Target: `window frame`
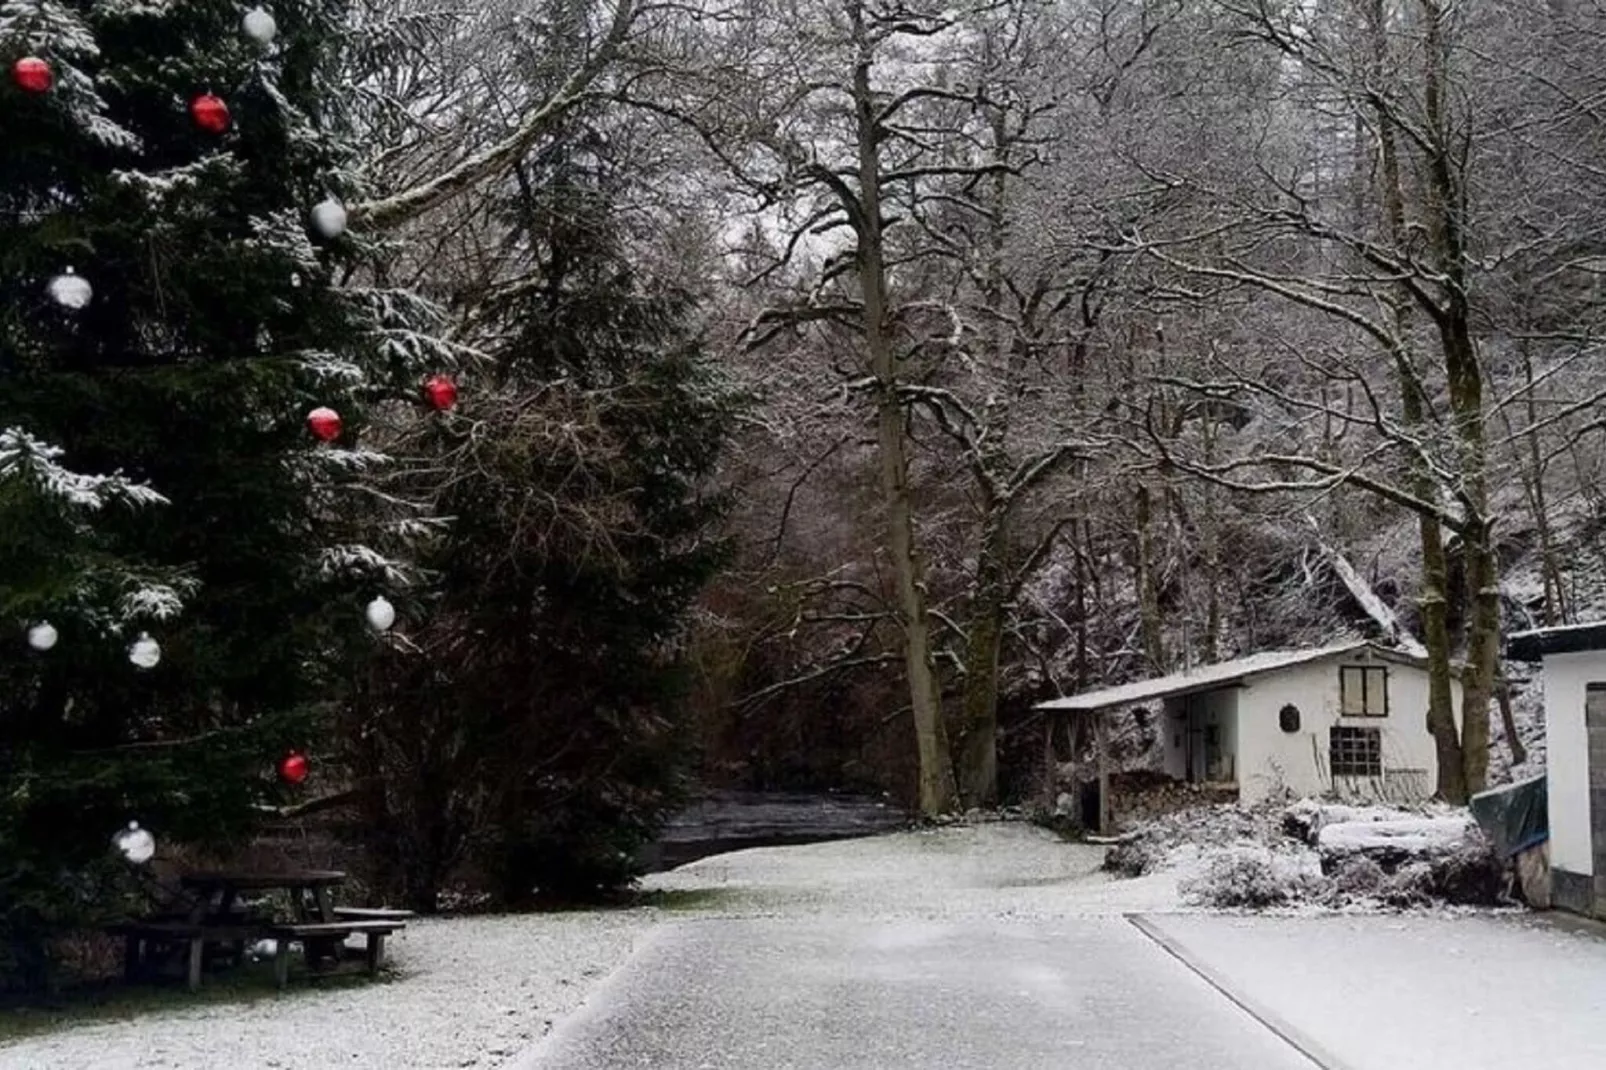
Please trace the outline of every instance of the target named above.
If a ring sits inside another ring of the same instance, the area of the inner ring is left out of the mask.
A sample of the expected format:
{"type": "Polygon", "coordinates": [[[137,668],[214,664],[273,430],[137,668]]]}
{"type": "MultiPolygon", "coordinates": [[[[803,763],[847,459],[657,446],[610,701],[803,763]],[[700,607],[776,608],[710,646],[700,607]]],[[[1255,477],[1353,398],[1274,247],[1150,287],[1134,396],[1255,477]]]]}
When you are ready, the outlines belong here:
{"type": "Polygon", "coordinates": [[[1357,664],[1340,666],[1340,716],[1347,718],[1385,718],[1390,715],[1389,674],[1387,666],[1357,664]],[[1347,700],[1349,690],[1346,683],[1350,673],[1358,673],[1360,680],[1360,710],[1352,711],[1347,700]],[[1371,703],[1374,678],[1381,691],[1381,703],[1375,712],[1371,703]]]}
{"type": "Polygon", "coordinates": [[[1328,759],[1330,775],[1335,779],[1340,777],[1368,779],[1377,779],[1384,776],[1381,726],[1330,725],[1328,759]],[[1341,739],[1345,742],[1344,751],[1340,751],[1341,739]],[[1340,762],[1341,752],[1344,760],[1340,762]]]}

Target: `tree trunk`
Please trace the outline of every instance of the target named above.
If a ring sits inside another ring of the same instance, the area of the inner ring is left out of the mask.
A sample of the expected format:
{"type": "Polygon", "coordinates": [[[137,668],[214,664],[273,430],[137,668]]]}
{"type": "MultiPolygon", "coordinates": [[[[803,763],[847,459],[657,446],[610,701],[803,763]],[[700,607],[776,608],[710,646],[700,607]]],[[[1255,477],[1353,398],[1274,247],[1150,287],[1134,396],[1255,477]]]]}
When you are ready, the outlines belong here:
{"type": "Polygon", "coordinates": [[[920,811],[928,817],[951,810],[954,800],[953,776],[933,657],[924,565],[917,548],[913,502],[910,488],[905,406],[898,392],[899,375],[888,327],[887,281],[883,247],[876,101],[869,78],[874,49],[862,20],[862,11],[856,6],[851,10],[858,47],[852,83],[857,121],[860,218],[856,221],[858,274],[862,292],[866,348],[870,372],[876,381],[876,428],[882,494],[887,516],[887,545],[895,575],[906,668],[916,735],[920,811]]]}
{"type": "Polygon", "coordinates": [[[1496,682],[1496,695],[1508,748],[1510,752],[1513,765],[1521,765],[1527,761],[1528,755],[1524,744],[1519,736],[1513,713],[1510,682],[1503,679],[1496,682]]]}
{"type": "Polygon", "coordinates": [[[990,807],[997,802],[997,705],[999,666],[1008,597],[1005,559],[1007,544],[1007,516],[1004,505],[993,503],[988,510],[979,553],[977,582],[968,617],[959,773],[959,790],[964,807],[990,807]]]}
{"type": "Polygon", "coordinates": [[[1467,796],[1462,744],[1454,719],[1451,660],[1446,591],[1448,572],[1441,528],[1436,518],[1422,514],[1419,523],[1423,558],[1422,590],[1420,599],[1425,645],[1428,652],[1429,696],[1426,725],[1435,742],[1437,765],[1436,794],[1447,802],[1462,803],[1467,796]]]}
{"type": "Polygon", "coordinates": [[[1163,634],[1158,603],[1158,589],[1154,573],[1151,525],[1152,521],[1151,494],[1146,484],[1140,483],[1136,493],[1136,517],[1134,577],[1140,612],[1140,624],[1144,653],[1152,673],[1166,672],[1163,634]]]}
{"type": "MultiPolygon", "coordinates": [[[[1454,720],[1451,639],[1448,622],[1449,578],[1442,526],[1437,516],[1424,511],[1419,517],[1422,557],[1421,609],[1429,675],[1429,696],[1426,725],[1435,742],[1437,765],[1436,794],[1450,803],[1465,803],[1467,790],[1463,742],[1454,720]]],[[[1379,103],[1375,113],[1382,199],[1388,233],[1396,248],[1408,248],[1404,187],[1393,116],[1379,103]]],[[[1411,331],[1409,311],[1412,294],[1397,291],[1389,300],[1395,336],[1393,357],[1400,382],[1404,422],[1409,429],[1424,428],[1429,408],[1422,381],[1409,350],[1411,331]]],[[[1382,0],[1372,0],[1367,9],[1372,45],[1372,78],[1382,79],[1388,64],[1388,20],[1382,0]]],[[[1412,491],[1425,501],[1438,501],[1441,490],[1421,458],[1411,459],[1412,491]]]]}

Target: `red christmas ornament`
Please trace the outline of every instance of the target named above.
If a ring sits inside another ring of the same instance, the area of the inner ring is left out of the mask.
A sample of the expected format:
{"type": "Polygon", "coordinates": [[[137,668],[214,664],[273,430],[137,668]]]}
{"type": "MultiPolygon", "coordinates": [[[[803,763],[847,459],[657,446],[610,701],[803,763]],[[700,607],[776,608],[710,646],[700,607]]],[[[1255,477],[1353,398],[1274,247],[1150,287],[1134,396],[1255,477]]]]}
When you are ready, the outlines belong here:
{"type": "Polygon", "coordinates": [[[309,430],[314,437],[323,442],[330,442],[338,438],[342,430],[342,422],[338,413],[331,408],[320,407],[313,410],[308,414],[307,423],[309,430]]]}
{"type": "Polygon", "coordinates": [[[292,750],[278,765],[279,776],[286,782],[292,784],[300,784],[306,779],[309,769],[309,763],[305,756],[292,750]]]}
{"type": "Polygon", "coordinates": [[[12,66],[12,75],[14,83],[21,89],[27,92],[38,94],[46,93],[53,85],[53,72],[48,62],[37,57],[29,56],[18,59],[12,66]]]}
{"type": "Polygon", "coordinates": [[[223,100],[209,92],[194,98],[190,105],[190,113],[195,124],[208,133],[216,135],[223,134],[230,126],[230,116],[227,106],[223,100]]]}
{"type": "Polygon", "coordinates": [[[444,375],[436,375],[431,377],[424,383],[423,390],[426,402],[437,411],[449,410],[456,404],[458,388],[452,379],[444,375]]]}

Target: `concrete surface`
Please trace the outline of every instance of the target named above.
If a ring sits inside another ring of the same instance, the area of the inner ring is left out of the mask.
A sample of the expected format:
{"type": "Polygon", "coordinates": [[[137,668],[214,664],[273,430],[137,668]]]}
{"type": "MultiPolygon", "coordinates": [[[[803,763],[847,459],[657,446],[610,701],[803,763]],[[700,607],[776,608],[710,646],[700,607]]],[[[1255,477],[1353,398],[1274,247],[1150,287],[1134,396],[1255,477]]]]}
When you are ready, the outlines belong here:
{"type": "Polygon", "coordinates": [[[1024,921],[884,919],[837,920],[814,918],[720,918],[681,923],[663,929],[573,1017],[518,1066],[522,1070],[726,1070],[1093,1070],[1178,1070],[1195,1066],[1231,1070],[1310,1070],[1313,1064],[1119,917],[1024,921]]]}

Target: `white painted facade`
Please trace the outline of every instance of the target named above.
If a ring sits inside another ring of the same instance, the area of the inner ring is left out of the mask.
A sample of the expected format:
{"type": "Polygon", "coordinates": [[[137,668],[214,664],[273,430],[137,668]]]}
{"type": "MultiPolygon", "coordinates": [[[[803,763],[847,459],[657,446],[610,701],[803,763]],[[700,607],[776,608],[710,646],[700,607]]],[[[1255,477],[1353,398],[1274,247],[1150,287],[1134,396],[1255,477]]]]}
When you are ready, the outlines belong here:
{"type": "MultiPolygon", "coordinates": [[[[1237,693],[1237,774],[1241,802],[1254,803],[1284,788],[1300,796],[1332,793],[1347,796],[1403,800],[1429,797],[1435,789],[1437,772],[1436,749],[1426,724],[1429,683],[1427,669],[1415,663],[1380,657],[1376,652],[1364,648],[1351,654],[1313,661],[1250,678],[1237,693]],[[1336,724],[1380,729],[1383,778],[1333,778],[1329,764],[1329,729],[1336,724]],[[1381,717],[1345,717],[1341,710],[1340,667],[1347,665],[1383,665],[1387,670],[1388,713],[1381,717]],[[1279,726],[1279,710],[1290,703],[1300,711],[1299,731],[1288,733],[1279,726]]],[[[1452,701],[1458,720],[1462,694],[1459,680],[1452,680],[1452,701]]]]}
{"type": "Polygon", "coordinates": [[[1591,827],[1589,750],[1585,708],[1586,686],[1591,683],[1606,683],[1606,651],[1545,655],[1542,663],[1546,736],[1546,763],[1550,840],[1550,860],[1552,867],[1588,877],[1594,874],[1592,832],[1591,827]]]}
{"type": "MultiPolygon", "coordinates": [[[[1361,640],[1323,648],[1265,652],[1172,674],[1063,697],[1042,703],[1039,708],[1087,714],[1142,708],[1159,718],[1163,771],[1177,779],[1237,787],[1241,802],[1254,804],[1285,790],[1300,796],[1333,794],[1357,798],[1405,801],[1429,798],[1437,786],[1436,748],[1427,727],[1429,677],[1424,660],[1361,640]],[[1378,730],[1376,751],[1383,775],[1361,777],[1332,775],[1332,728],[1336,725],[1378,730]],[[1386,675],[1387,708],[1381,716],[1344,715],[1341,671],[1344,667],[1382,669],[1386,675]],[[1292,732],[1282,728],[1280,712],[1291,704],[1298,712],[1298,725],[1292,732]]],[[[1452,704],[1458,724],[1461,699],[1460,679],[1452,679],[1452,704]]]]}

